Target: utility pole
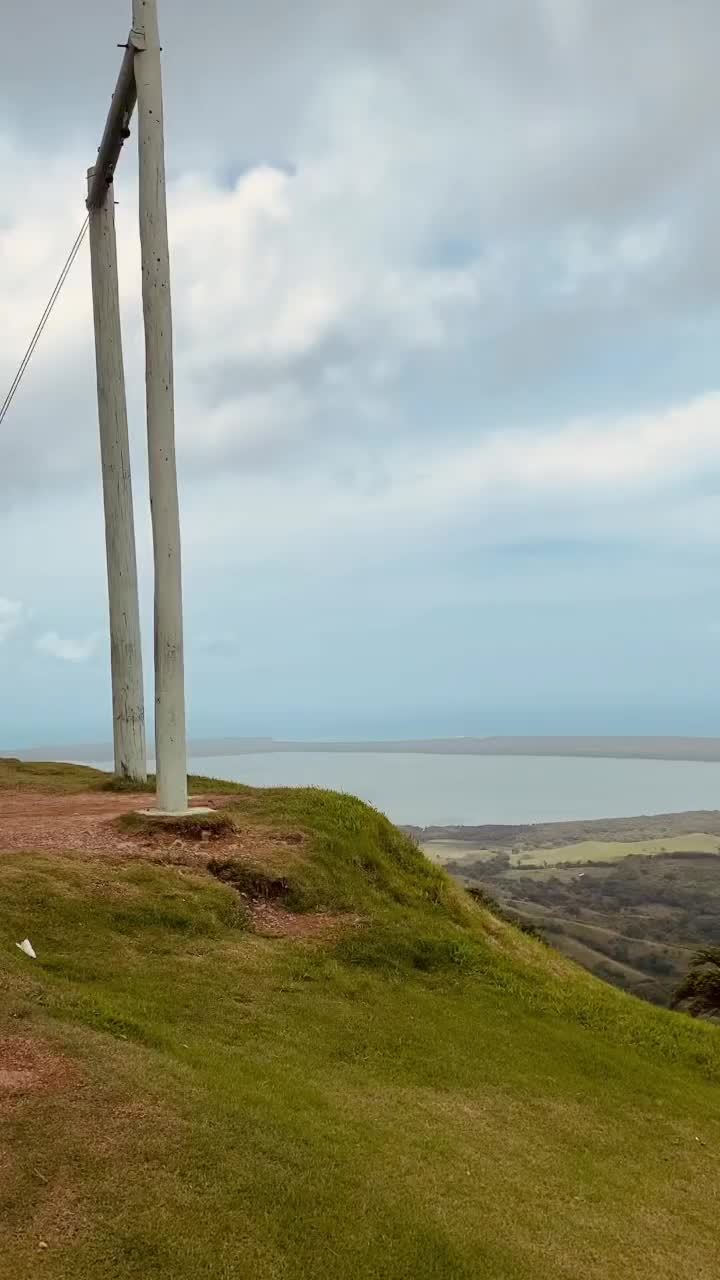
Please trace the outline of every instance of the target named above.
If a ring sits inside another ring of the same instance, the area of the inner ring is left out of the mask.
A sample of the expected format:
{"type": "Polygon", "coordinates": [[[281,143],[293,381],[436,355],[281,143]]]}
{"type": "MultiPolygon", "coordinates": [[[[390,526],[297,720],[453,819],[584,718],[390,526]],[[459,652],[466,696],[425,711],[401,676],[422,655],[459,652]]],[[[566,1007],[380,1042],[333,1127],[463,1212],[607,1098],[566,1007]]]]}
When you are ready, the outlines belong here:
{"type": "MultiPolygon", "coordinates": [[[[101,463],[104,506],[111,654],[114,757],[115,776],[139,782],[146,781],[146,752],[142,664],[132,492],[119,301],[113,186],[102,184],[103,203],[89,206],[89,226],[101,463]]],[[[88,170],[88,191],[92,188],[95,169],[88,170]]]]}
{"type": "MultiPolygon", "coordinates": [[[[118,469],[129,496],[130,478],[118,308],[112,193],[113,177],[136,105],[138,110],[139,156],[139,210],[146,365],[146,398],[150,496],[153,538],[155,598],[155,739],[157,778],[155,813],[181,813],[187,809],[187,783],[180,532],[175,446],[172,326],[164,148],[162,85],[157,0],[132,0],[132,24],[95,164],[89,176],[87,205],[95,241],[93,260],[98,356],[98,390],[102,431],[108,393],[100,387],[112,387],[113,420],[125,422],[125,463],[118,469]],[[112,293],[112,326],[104,317],[112,293]]],[[[115,502],[110,478],[116,475],[104,466],[112,645],[127,619],[117,602],[123,598],[116,585],[115,548],[117,538],[132,539],[132,573],[124,584],[133,590],[135,611],[137,598],[131,501],[115,502]]],[[[138,625],[132,675],[142,688],[138,625]]]]}
{"type": "Polygon", "coordinates": [[[133,0],[133,27],[130,39],[135,49],[134,68],[137,97],[139,141],[139,206],[146,363],[146,395],[149,474],[155,577],[155,733],[157,769],[157,802],[160,810],[177,813],[187,808],[187,775],[180,530],[175,450],[172,320],[166,198],[161,61],[156,0],[133,0]]]}

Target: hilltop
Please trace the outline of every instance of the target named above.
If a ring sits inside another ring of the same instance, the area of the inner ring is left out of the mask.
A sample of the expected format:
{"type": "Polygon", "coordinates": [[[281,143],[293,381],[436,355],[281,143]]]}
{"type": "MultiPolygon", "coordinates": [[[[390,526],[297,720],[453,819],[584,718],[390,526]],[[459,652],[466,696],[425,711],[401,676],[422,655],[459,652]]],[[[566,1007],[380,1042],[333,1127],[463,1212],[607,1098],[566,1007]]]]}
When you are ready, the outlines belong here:
{"type": "Polygon", "coordinates": [[[720,1041],[718,1029],[648,1005],[610,987],[476,903],[384,817],[351,797],[318,790],[259,790],[196,778],[190,783],[218,812],[195,826],[157,831],[131,812],[148,798],[114,791],[105,775],[78,767],[0,761],[0,1102],[4,1139],[0,1181],[3,1277],[108,1280],[334,1279],[489,1280],[715,1280],[717,1244],[720,1041]],[[38,953],[33,962],[13,945],[27,935],[38,953]]]}

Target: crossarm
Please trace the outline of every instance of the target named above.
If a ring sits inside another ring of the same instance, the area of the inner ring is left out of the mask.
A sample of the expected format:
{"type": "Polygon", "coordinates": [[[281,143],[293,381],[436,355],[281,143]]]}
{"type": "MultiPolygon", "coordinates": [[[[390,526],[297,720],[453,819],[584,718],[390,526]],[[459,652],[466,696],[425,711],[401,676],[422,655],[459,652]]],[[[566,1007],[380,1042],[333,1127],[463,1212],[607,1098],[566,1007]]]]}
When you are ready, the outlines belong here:
{"type": "Polygon", "coordinates": [[[135,47],[131,33],[126,47],[115,90],[113,95],[92,176],[89,184],[87,202],[88,209],[101,207],[104,203],[124,142],[129,135],[129,123],[135,107],[137,95],[134,69],[135,47]]]}

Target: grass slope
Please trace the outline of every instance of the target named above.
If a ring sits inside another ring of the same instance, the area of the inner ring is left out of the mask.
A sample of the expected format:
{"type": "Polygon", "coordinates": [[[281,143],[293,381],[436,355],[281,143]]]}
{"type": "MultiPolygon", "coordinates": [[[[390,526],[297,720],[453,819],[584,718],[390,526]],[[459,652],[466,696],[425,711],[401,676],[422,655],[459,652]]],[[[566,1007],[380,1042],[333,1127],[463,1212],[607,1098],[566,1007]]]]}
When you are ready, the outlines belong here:
{"type": "MultiPolygon", "coordinates": [[[[226,789],[234,823],[269,839],[251,874],[284,877],[290,909],[353,912],[364,922],[324,941],[261,937],[252,931],[244,901],[228,882],[197,868],[16,854],[0,855],[0,1065],[0,1121],[3,1137],[0,1177],[1,1277],[206,1280],[441,1279],[536,1280],[716,1280],[717,1242],[720,1043],[716,1029],[646,1005],[603,985],[551,950],[497,920],[461,893],[381,816],[350,797],[312,790],[226,789]],[[277,832],[304,834],[279,867],[277,832]],[[29,962],[13,944],[29,933],[39,958],[29,962]]],[[[0,765],[0,784],[86,788],[107,785],[102,775],[0,765]]]]}

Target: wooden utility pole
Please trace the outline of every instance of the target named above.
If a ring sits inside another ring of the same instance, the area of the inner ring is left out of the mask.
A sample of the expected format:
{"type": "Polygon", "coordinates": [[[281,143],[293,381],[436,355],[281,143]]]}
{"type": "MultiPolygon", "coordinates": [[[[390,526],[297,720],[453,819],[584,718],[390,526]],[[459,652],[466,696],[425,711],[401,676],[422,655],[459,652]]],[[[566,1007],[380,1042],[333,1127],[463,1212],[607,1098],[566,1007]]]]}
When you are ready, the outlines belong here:
{"type": "MultiPolygon", "coordinates": [[[[142,782],[146,780],[146,752],[141,644],[131,478],[119,302],[113,186],[102,183],[103,203],[89,207],[89,226],[101,462],[104,508],[110,630],[114,753],[116,776],[142,782]]],[[[92,189],[95,169],[88,170],[88,191],[92,189]]]]}

